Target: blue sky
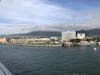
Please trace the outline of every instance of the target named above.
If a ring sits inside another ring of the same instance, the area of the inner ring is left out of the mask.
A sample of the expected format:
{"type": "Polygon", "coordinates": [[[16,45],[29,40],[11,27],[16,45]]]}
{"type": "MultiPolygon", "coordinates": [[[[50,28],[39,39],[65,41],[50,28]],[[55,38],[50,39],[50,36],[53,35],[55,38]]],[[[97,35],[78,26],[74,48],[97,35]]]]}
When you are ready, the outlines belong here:
{"type": "MultiPolygon", "coordinates": [[[[78,29],[90,28],[96,28],[100,27],[100,0],[1,0],[0,5],[0,34],[6,34],[17,33],[21,33],[30,31],[39,30],[58,30],[60,31],[67,30],[67,26],[68,27],[70,28],[74,26],[76,27],[80,27],[78,29]]],[[[78,28],[72,28],[68,30],[75,30],[78,28]]]]}
{"type": "Polygon", "coordinates": [[[82,9],[81,10],[85,8],[90,7],[95,7],[100,6],[100,0],[49,0],[52,2],[58,5],[60,5],[66,7],[72,7],[70,8],[77,10],[75,9],[80,9],[78,10],[82,9]]]}

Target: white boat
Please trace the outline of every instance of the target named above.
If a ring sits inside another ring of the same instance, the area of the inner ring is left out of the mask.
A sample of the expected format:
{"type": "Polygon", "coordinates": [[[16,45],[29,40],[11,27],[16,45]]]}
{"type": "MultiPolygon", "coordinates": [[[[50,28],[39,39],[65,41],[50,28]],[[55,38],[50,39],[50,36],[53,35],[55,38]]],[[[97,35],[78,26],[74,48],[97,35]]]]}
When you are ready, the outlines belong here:
{"type": "Polygon", "coordinates": [[[12,75],[12,74],[0,61],[0,75],[12,75]]]}
{"type": "Polygon", "coordinates": [[[98,48],[93,48],[94,51],[98,50],[96,49],[98,48]]]}

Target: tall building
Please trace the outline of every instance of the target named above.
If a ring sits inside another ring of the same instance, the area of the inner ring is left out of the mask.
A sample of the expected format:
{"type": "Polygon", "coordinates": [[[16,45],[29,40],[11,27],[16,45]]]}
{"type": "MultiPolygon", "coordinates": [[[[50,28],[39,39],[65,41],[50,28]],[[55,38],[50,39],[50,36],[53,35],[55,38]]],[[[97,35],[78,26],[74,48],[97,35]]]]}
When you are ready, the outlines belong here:
{"type": "Polygon", "coordinates": [[[76,32],[74,31],[65,31],[67,32],[62,32],[62,41],[69,41],[71,39],[76,39],[76,32]]]}
{"type": "Polygon", "coordinates": [[[85,39],[85,33],[77,33],[77,38],[80,39],[85,39]]]}

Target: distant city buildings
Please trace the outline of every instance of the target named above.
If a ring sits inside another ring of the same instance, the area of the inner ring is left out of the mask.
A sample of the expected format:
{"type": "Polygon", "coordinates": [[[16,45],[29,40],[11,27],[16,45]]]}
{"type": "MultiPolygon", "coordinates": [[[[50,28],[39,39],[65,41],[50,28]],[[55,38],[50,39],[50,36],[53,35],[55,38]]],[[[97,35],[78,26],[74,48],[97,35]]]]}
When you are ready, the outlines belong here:
{"type": "Polygon", "coordinates": [[[64,41],[70,41],[72,39],[81,39],[81,40],[86,38],[86,37],[85,33],[77,33],[77,35],[75,31],[65,31],[67,32],[62,32],[62,38],[61,36],[63,42],[64,41]]]}
{"type": "Polygon", "coordinates": [[[6,41],[7,43],[6,38],[4,38],[0,37],[0,43],[5,43],[6,41]]]}
{"type": "Polygon", "coordinates": [[[96,45],[94,44],[100,45],[100,37],[92,36],[86,36],[85,33],[77,33],[74,31],[65,31],[67,32],[62,32],[62,33],[61,37],[57,37],[57,36],[54,37],[50,36],[52,37],[48,36],[50,37],[44,36],[12,36],[4,37],[0,37],[0,43],[15,44],[22,44],[37,45],[61,45],[61,44],[66,46],[77,45],[96,45]]]}
{"type": "Polygon", "coordinates": [[[13,38],[15,37],[10,37],[8,42],[11,43],[16,43],[29,44],[49,44],[50,42],[50,38],[44,37],[26,37],[22,36],[24,37],[19,37],[13,38]]]}

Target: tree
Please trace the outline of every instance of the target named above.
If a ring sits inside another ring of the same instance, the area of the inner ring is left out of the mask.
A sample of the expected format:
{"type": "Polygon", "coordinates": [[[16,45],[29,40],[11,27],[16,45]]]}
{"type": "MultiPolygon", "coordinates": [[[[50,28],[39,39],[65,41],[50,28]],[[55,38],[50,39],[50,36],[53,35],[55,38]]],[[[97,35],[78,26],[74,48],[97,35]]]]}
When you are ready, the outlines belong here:
{"type": "Polygon", "coordinates": [[[74,43],[78,43],[82,40],[80,39],[71,39],[70,42],[74,43]]]}

